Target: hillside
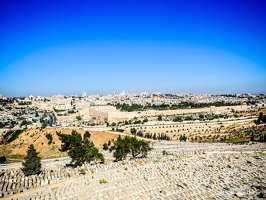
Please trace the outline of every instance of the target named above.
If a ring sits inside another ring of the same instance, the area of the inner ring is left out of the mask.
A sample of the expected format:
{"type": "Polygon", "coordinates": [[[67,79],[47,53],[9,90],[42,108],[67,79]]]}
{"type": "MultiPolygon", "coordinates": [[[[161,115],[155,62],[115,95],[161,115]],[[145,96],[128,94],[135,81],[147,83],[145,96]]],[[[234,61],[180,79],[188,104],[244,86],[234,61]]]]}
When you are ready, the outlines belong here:
{"type": "MultiPolygon", "coordinates": [[[[64,156],[67,154],[65,153],[61,153],[59,150],[61,146],[61,142],[57,136],[56,132],[60,132],[66,134],[70,134],[73,129],[51,128],[47,128],[42,130],[33,128],[35,129],[29,129],[24,131],[19,135],[17,139],[7,144],[0,145],[0,156],[4,155],[9,159],[23,159],[26,154],[29,144],[33,144],[37,151],[41,153],[38,155],[42,158],[50,158],[64,156]],[[49,140],[47,139],[46,134],[52,134],[52,141],[50,145],[48,144],[49,140]]],[[[90,139],[94,142],[95,146],[101,150],[103,143],[108,142],[108,140],[116,139],[118,135],[115,135],[110,133],[94,131],[89,131],[91,135],[90,139]]],[[[83,135],[86,131],[77,129],[77,132],[83,135]]],[[[6,140],[10,139],[11,136],[7,136],[6,140]]],[[[4,138],[0,138],[1,142],[4,138]]]]}
{"type": "Polygon", "coordinates": [[[266,115],[266,108],[262,109],[261,108],[258,112],[257,110],[257,114],[258,116],[261,111],[263,114],[264,115],[266,115]]]}

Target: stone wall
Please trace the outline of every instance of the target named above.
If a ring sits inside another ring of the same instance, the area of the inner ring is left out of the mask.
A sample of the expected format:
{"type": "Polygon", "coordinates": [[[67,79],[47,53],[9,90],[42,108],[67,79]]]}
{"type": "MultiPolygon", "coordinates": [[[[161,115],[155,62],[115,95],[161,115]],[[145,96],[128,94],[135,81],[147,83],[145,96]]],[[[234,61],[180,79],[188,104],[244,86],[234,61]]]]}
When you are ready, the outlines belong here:
{"type": "Polygon", "coordinates": [[[216,107],[214,106],[206,108],[192,109],[188,109],[168,110],[151,110],[139,112],[130,112],[110,111],[106,111],[108,114],[108,121],[111,122],[125,121],[126,120],[132,119],[135,117],[143,117],[154,116],[163,115],[161,116],[168,115],[176,115],[193,113],[210,112],[216,112],[225,111],[231,109],[235,110],[236,111],[242,111],[247,110],[251,107],[250,106],[244,105],[241,105],[237,106],[226,106],[216,107]]]}

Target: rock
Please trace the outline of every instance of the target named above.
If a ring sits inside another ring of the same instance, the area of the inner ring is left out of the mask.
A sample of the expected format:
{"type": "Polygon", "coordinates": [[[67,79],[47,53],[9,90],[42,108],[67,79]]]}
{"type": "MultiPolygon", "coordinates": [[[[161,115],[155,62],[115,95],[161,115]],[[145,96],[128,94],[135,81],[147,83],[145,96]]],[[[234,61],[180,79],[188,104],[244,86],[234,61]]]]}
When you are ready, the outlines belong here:
{"type": "Polygon", "coordinates": [[[242,198],[240,197],[245,197],[246,195],[246,193],[242,191],[240,191],[236,193],[236,196],[242,198]]]}

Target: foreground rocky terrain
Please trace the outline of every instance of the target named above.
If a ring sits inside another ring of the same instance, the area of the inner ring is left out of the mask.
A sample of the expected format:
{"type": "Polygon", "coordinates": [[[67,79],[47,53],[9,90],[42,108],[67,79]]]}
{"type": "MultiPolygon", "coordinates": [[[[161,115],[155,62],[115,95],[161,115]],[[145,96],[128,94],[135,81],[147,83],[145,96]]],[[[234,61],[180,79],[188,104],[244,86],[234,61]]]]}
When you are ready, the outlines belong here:
{"type": "Polygon", "coordinates": [[[25,199],[126,199],[266,199],[266,144],[261,143],[257,144],[234,145],[218,143],[214,144],[204,143],[187,143],[165,142],[157,142],[152,144],[153,150],[149,153],[147,158],[143,158],[116,163],[112,161],[112,155],[109,151],[104,152],[106,160],[106,163],[102,165],[85,165],[77,168],[65,167],[65,164],[70,162],[69,158],[43,161],[43,173],[37,176],[24,177],[19,169],[5,169],[0,172],[0,195],[6,199],[20,200],[25,199]]]}

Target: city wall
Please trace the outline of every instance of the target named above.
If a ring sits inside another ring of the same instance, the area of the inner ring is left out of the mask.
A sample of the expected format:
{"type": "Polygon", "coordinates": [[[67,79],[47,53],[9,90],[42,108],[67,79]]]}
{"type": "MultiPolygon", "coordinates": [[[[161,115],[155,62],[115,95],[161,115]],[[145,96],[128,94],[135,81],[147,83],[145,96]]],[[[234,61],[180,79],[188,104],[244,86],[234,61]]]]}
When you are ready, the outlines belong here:
{"type": "Polygon", "coordinates": [[[123,121],[127,120],[132,119],[135,117],[144,117],[162,115],[162,116],[166,115],[170,115],[187,114],[192,113],[211,112],[219,112],[228,110],[232,109],[236,111],[244,111],[249,109],[250,107],[251,106],[244,105],[240,105],[238,106],[224,106],[218,107],[212,106],[207,108],[189,109],[168,110],[151,110],[139,112],[124,112],[116,111],[108,112],[108,122],[114,122],[123,121]]]}

